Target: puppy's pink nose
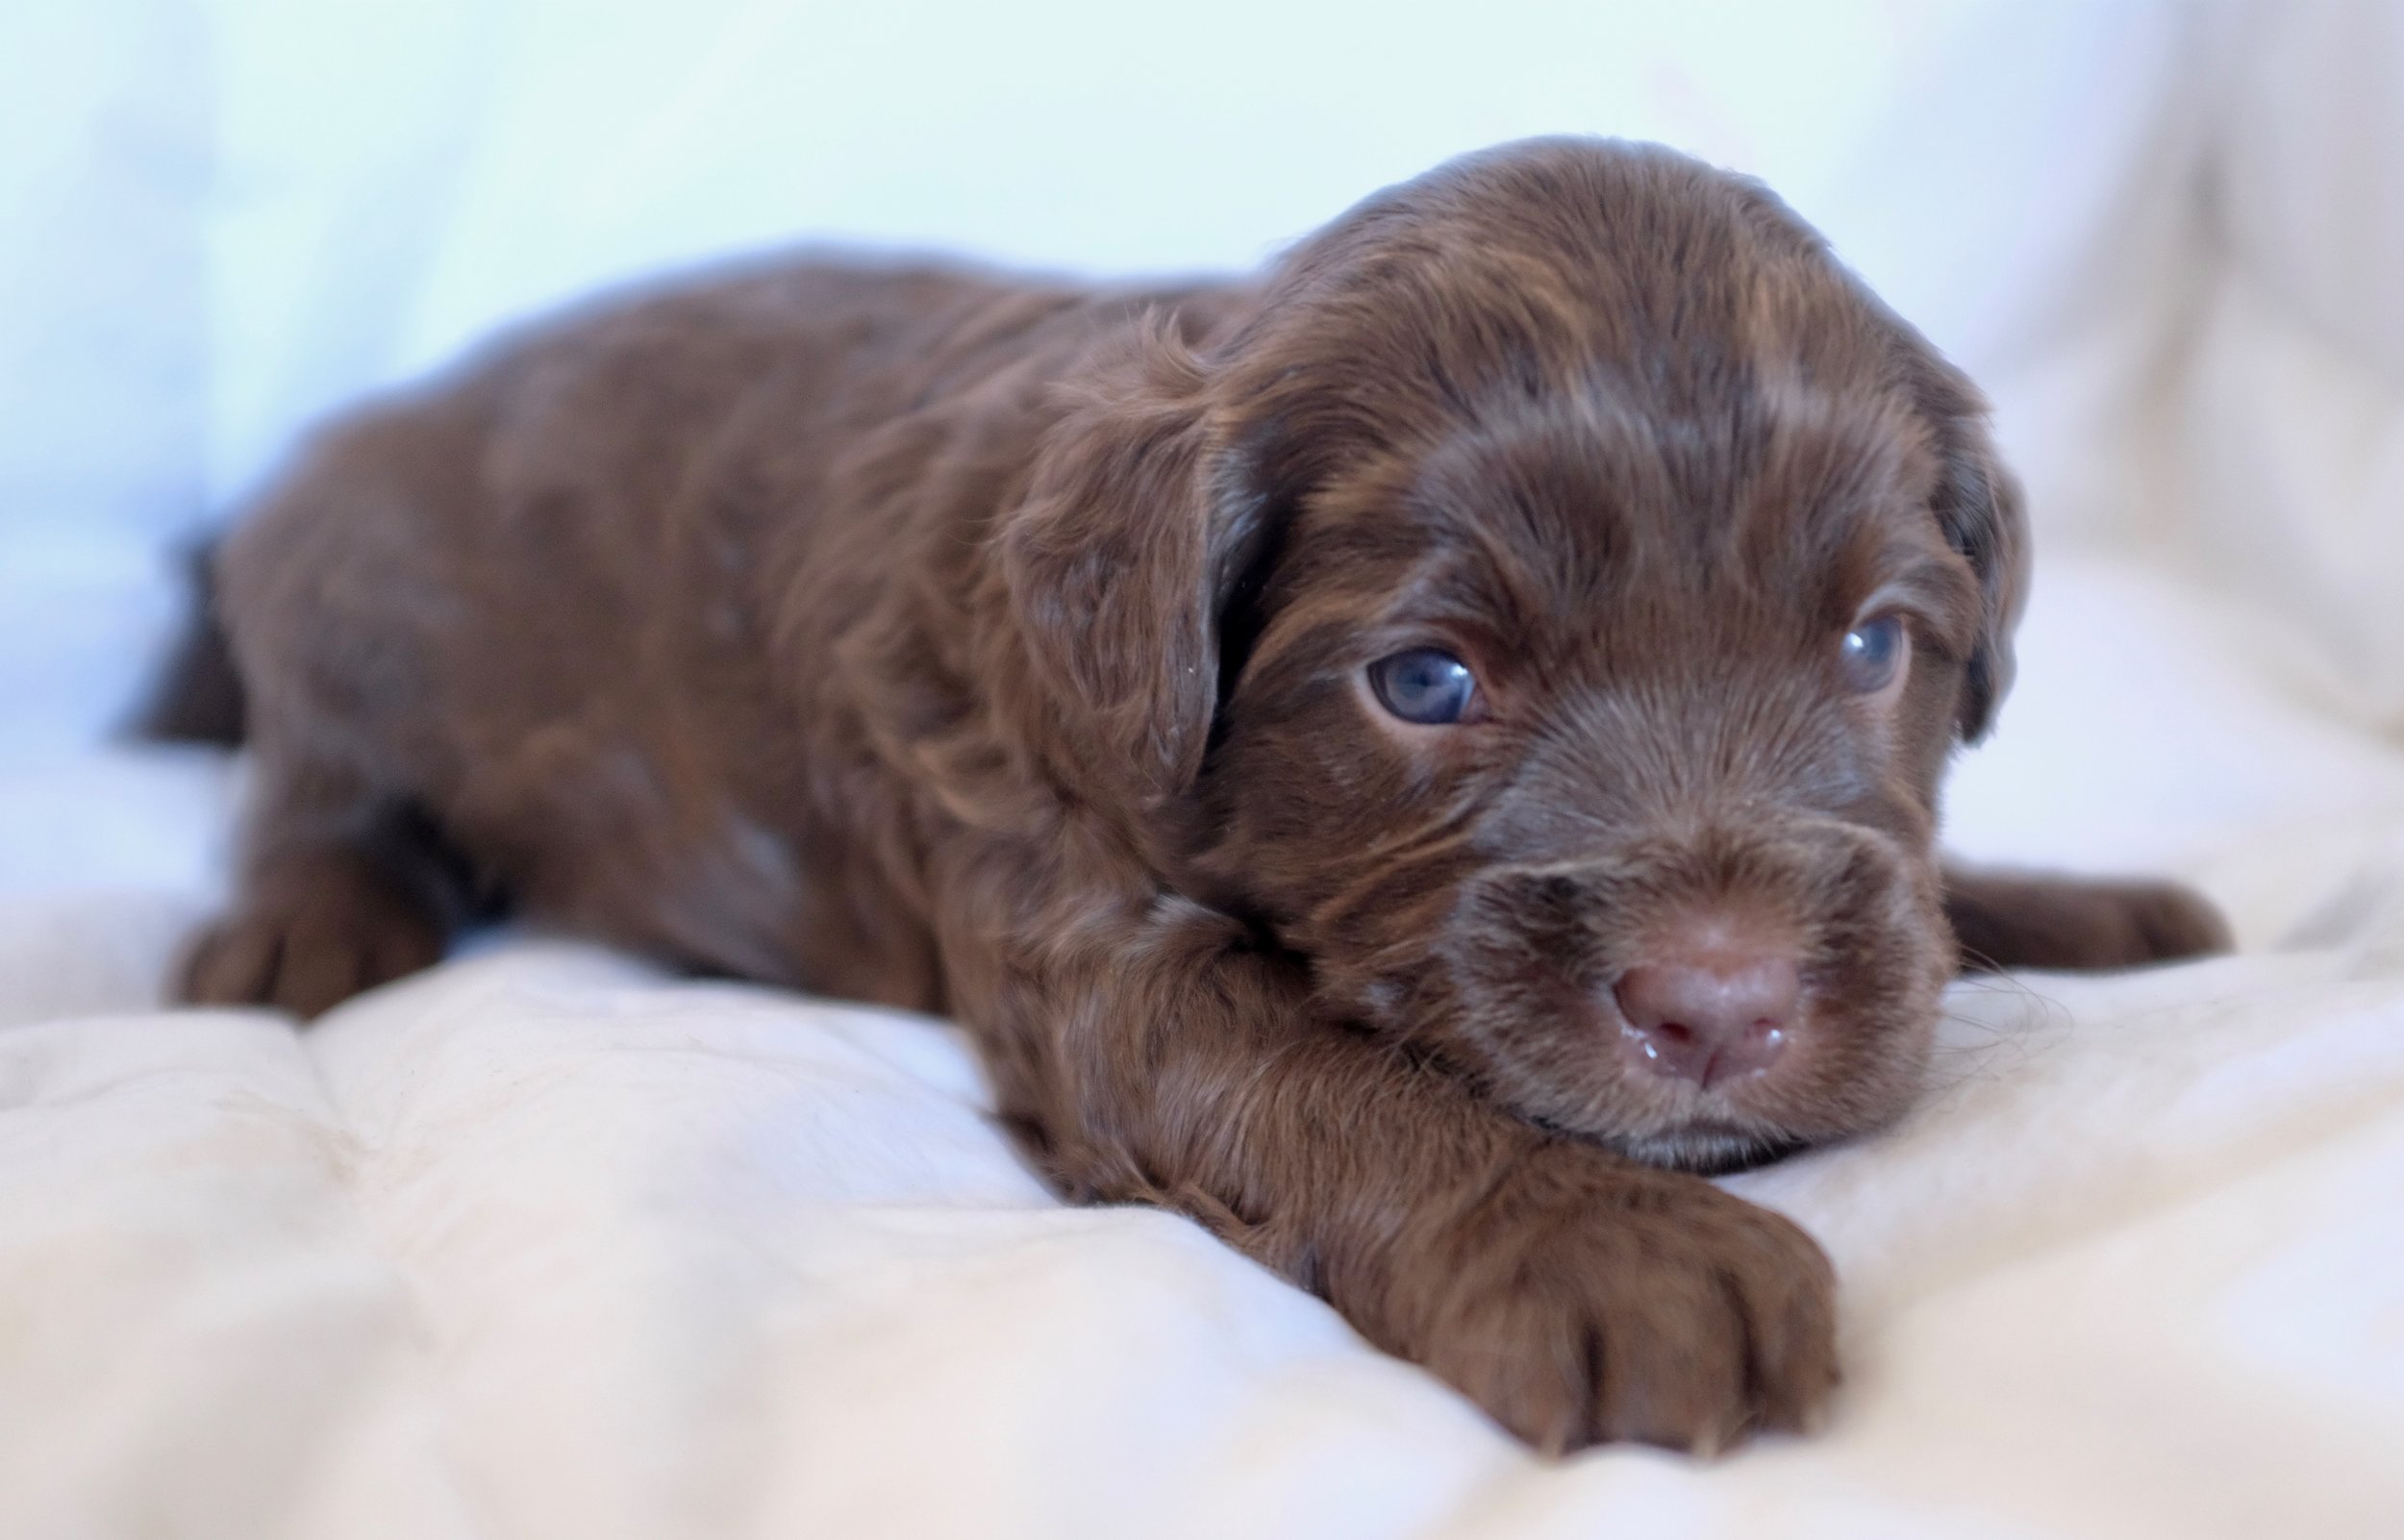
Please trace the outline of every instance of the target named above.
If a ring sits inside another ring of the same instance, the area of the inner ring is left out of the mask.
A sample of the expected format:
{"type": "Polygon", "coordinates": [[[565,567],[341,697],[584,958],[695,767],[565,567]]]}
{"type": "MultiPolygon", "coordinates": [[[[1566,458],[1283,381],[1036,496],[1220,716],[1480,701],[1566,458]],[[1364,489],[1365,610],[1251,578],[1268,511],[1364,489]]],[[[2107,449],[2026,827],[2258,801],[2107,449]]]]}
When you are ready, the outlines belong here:
{"type": "Polygon", "coordinates": [[[1786,1049],[1800,990],[1798,968],[1792,948],[1772,944],[1729,922],[1708,920],[1683,929],[1619,980],[1614,994],[1645,1062],[1658,1073],[1690,1080],[1707,1088],[1767,1069],[1786,1049]]]}

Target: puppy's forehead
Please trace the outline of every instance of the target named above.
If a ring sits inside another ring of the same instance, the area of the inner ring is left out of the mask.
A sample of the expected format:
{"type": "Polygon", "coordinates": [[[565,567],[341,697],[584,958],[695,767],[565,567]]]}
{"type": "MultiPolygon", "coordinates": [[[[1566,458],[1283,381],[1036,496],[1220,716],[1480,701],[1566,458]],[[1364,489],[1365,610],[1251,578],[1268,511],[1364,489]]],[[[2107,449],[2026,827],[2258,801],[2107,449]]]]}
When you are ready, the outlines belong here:
{"type": "Polygon", "coordinates": [[[1263,360],[1287,384],[1316,373],[1318,385],[1390,403],[1394,389],[1415,385],[1455,405],[1495,386],[1573,388],[1599,367],[1615,367],[1671,410],[1723,394],[1727,372],[1753,359],[1792,358],[1820,382],[1871,382],[1891,372],[1892,320],[1829,254],[1819,236],[1761,186],[1658,148],[1595,141],[1535,141],[1467,158],[1370,199],[1290,254],[1270,284],[1255,336],[1269,343],[1263,360]]]}
{"type": "Polygon", "coordinates": [[[1927,347],[1833,260],[1818,236],[1761,187],[1668,153],[1581,140],[1519,146],[1460,163],[1374,199],[1295,253],[1226,357],[1255,485],[1305,509],[1295,578],[1488,616],[1518,634],[1544,616],[1590,617],[1637,592],[1654,606],[1705,597],[1790,613],[1864,601],[1883,570],[1934,566],[1949,610],[1966,578],[1932,512],[1945,460],[1926,395],[1927,347]]]}
{"type": "Polygon", "coordinates": [[[1696,493],[1739,460],[1843,437],[1834,429],[1874,417],[1909,438],[1916,339],[1830,257],[1819,237],[1761,187],[1666,152],[1587,141],[1526,144],[1464,161],[1372,200],[1293,254],[1265,295],[1264,308],[1229,349],[1228,385],[1270,485],[1310,485],[1398,453],[1433,461],[1458,444],[1496,446],[1515,433],[1531,442],[1498,458],[1543,459],[1536,439],[1550,435],[1556,463],[1615,445],[1611,460],[1621,477],[1659,472],[1696,493]]]}
{"type": "Polygon", "coordinates": [[[1403,446],[1371,460],[1314,499],[1294,549],[1293,577],[1315,588],[1341,587],[1394,621],[1457,622],[1535,644],[1547,633],[1579,647],[1624,624],[1667,632],[1722,624],[1733,612],[1784,613],[1799,626],[1838,619],[1891,581],[1913,573],[1942,587],[1945,604],[1966,579],[1927,507],[1941,466],[1928,427],[1907,403],[1886,394],[1829,394],[1789,378],[1771,385],[1747,378],[1701,411],[1669,411],[1608,380],[1579,391],[1497,399],[1427,447],[1403,446]]]}
{"type": "Polygon", "coordinates": [[[1790,372],[1765,378],[1738,370],[1719,398],[1696,410],[1667,410],[1603,380],[1580,391],[1512,403],[1478,416],[1416,460],[1408,474],[1411,509],[1432,534],[1481,549],[1490,559],[1575,577],[1584,570],[1661,583],[1767,566],[1821,563],[1863,540],[1934,541],[1935,528],[1913,514],[1925,506],[1941,467],[1928,426],[1903,400],[1889,394],[1833,394],[1811,387],[1790,372]]]}

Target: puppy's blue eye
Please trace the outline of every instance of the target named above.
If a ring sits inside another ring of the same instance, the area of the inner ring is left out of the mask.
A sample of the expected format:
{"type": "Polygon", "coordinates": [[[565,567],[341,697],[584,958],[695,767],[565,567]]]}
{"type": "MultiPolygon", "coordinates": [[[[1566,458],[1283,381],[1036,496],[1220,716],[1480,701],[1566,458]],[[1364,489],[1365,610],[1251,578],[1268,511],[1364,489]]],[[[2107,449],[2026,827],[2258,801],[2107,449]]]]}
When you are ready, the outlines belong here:
{"type": "Polygon", "coordinates": [[[1905,662],[1909,639],[1900,617],[1888,615],[1858,624],[1844,635],[1841,647],[1841,663],[1848,685],[1858,693],[1874,693],[1891,683],[1905,662]]]}
{"type": "Polygon", "coordinates": [[[1471,672],[1458,658],[1438,648],[1418,648],[1387,657],[1370,665],[1367,676],[1381,704],[1400,720],[1422,725],[1446,725],[1460,722],[1471,705],[1476,687],[1471,672]]]}

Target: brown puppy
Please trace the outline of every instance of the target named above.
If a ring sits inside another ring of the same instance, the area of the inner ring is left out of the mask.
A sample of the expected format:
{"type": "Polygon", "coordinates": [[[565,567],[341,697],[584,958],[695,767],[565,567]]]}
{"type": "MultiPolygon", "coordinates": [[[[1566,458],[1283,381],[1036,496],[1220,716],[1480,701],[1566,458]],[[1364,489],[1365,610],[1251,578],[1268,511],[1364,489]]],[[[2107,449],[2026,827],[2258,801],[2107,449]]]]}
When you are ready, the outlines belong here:
{"type": "MultiPolygon", "coordinates": [[[[239,897],[190,959],[188,997],[316,1010],[437,958],[463,916],[502,897],[537,921],[698,968],[957,1015],[983,1045],[1001,1107],[1064,1193],[1187,1211],[1550,1450],[1625,1436],[1696,1448],[1806,1421],[1835,1382],[1830,1269],[1796,1228],[1688,1174],[1882,1126],[1912,1098],[1957,951],[1934,845],[1939,781],[1955,741],[1983,732],[2009,677],[2024,531],[1971,387],[1761,187],[1660,150],[1563,139],[1471,156],[1362,204],[1248,285],[1133,292],[802,261],[614,305],[513,338],[452,377],[332,428],[223,552],[223,609],[250,708],[259,783],[239,897]]],[[[2220,945],[2217,919],[2175,889],[1956,882],[1982,961],[2117,965],[2220,945]]]]}

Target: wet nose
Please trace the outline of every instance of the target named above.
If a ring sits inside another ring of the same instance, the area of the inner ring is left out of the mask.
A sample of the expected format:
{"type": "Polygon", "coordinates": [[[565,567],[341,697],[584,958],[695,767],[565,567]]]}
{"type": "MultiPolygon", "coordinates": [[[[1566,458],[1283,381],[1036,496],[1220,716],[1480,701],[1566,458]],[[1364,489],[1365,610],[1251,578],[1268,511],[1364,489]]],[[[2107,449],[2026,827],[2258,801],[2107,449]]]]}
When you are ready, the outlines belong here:
{"type": "Polygon", "coordinates": [[[1794,949],[1727,917],[1707,916],[1658,940],[1640,964],[1624,973],[1614,989],[1620,1010],[1647,1065],[1657,1072],[1711,1087],[1765,1070],[1786,1051],[1801,988],[1794,949]]]}

